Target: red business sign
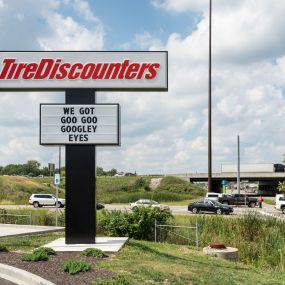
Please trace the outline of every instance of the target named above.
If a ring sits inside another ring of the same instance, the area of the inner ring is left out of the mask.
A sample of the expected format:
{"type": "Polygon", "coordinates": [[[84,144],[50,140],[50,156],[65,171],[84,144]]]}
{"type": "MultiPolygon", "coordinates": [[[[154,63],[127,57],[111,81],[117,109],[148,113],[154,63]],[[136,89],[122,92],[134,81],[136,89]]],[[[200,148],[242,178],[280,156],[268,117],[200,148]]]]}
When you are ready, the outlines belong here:
{"type": "Polygon", "coordinates": [[[167,52],[0,52],[0,90],[6,90],[13,89],[17,90],[28,89],[35,90],[40,89],[63,90],[69,88],[77,88],[112,89],[124,90],[135,89],[162,90],[167,90],[168,86],[167,73],[167,52]]]}

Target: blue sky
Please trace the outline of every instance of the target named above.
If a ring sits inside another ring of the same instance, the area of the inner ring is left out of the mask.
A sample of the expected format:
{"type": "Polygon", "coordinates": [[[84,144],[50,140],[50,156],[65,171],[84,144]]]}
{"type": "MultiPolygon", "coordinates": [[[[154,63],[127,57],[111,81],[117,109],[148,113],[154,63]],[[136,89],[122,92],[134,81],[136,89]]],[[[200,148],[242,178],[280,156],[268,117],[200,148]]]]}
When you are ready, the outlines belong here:
{"type": "MultiPolygon", "coordinates": [[[[179,31],[182,36],[186,36],[194,30],[200,14],[195,12],[187,11],[181,14],[179,13],[163,11],[157,8],[148,0],[135,1],[129,0],[124,0],[120,1],[112,0],[100,1],[97,0],[89,2],[90,8],[95,15],[98,15],[104,26],[106,34],[105,43],[105,50],[116,50],[121,49],[122,45],[126,43],[132,43],[131,49],[140,50],[143,48],[134,43],[134,35],[149,33],[154,37],[156,37],[165,42],[167,41],[169,34],[179,31]]],[[[65,15],[71,16],[79,21],[83,19],[70,7],[65,6],[62,10],[65,15]]],[[[84,22],[87,26],[90,24],[84,22]]]]}
{"type": "MultiPolygon", "coordinates": [[[[120,1],[110,0],[103,1],[79,0],[0,0],[0,50],[167,50],[169,57],[169,89],[167,93],[150,92],[146,93],[122,92],[98,92],[97,99],[99,103],[120,103],[122,112],[122,147],[97,148],[98,164],[106,169],[115,168],[121,171],[145,173],[207,172],[207,109],[208,57],[208,0],[148,0],[138,1],[124,0],[120,1]]],[[[242,163],[277,163],[282,161],[285,152],[284,141],[285,127],[283,123],[285,112],[284,98],[285,78],[285,34],[283,30],[285,23],[285,7],[281,0],[259,0],[257,6],[255,0],[213,0],[213,161],[213,171],[219,171],[222,163],[236,163],[236,140],[239,133],[241,142],[242,163]]],[[[57,161],[57,148],[39,146],[39,120],[38,116],[40,103],[64,103],[64,93],[2,93],[0,95],[0,165],[11,163],[23,163],[30,159],[38,159],[43,165],[57,161]]]]}

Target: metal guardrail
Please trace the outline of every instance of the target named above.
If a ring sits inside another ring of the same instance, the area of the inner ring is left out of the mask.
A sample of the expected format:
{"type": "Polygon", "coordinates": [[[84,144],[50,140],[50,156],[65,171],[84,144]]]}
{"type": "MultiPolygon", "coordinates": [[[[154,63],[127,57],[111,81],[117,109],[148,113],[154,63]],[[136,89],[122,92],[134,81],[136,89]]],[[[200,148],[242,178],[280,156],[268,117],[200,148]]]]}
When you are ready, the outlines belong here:
{"type": "Polygon", "coordinates": [[[28,215],[20,215],[12,214],[0,213],[0,219],[1,223],[3,221],[4,224],[12,224],[11,222],[9,223],[9,217],[16,217],[15,222],[13,224],[17,224],[18,220],[19,219],[23,219],[23,217],[27,218],[27,221],[29,221],[29,225],[33,224],[32,223],[32,214],[28,215]]]}

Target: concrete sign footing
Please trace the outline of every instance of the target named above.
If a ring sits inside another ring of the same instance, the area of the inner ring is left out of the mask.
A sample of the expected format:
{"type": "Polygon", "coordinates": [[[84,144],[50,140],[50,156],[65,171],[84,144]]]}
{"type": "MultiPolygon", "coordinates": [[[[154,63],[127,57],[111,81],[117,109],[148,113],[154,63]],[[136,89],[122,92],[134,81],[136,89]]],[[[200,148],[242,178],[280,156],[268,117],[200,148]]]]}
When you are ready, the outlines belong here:
{"type": "Polygon", "coordinates": [[[105,252],[118,252],[124,245],[128,240],[128,237],[96,237],[95,240],[95,244],[66,244],[65,242],[65,238],[60,238],[48,244],[44,245],[44,247],[48,247],[53,249],[58,252],[69,252],[82,251],[86,249],[87,248],[94,248],[99,249],[105,252]]]}

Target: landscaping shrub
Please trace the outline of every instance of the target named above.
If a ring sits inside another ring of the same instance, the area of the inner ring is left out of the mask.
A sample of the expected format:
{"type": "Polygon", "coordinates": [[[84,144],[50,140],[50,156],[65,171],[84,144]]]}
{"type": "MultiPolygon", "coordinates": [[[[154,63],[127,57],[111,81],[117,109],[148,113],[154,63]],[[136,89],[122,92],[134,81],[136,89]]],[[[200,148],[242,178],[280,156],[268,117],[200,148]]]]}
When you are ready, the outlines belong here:
{"type": "Polygon", "coordinates": [[[122,275],[118,275],[110,279],[106,279],[100,280],[92,284],[95,285],[132,285],[132,284],[128,278],[126,276],[122,275]]]}
{"type": "Polygon", "coordinates": [[[65,272],[67,272],[72,275],[81,272],[85,272],[90,270],[91,269],[91,265],[90,264],[83,261],[69,260],[65,262],[64,263],[63,267],[65,272]]]}
{"type": "Polygon", "coordinates": [[[162,211],[158,208],[150,208],[139,207],[136,211],[132,212],[120,211],[103,211],[101,218],[98,224],[103,233],[110,236],[126,236],[137,239],[149,240],[153,240],[154,236],[154,228],[155,220],[161,224],[165,224],[172,216],[169,210],[162,211]]]}
{"type": "Polygon", "coordinates": [[[103,258],[108,256],[102,251],[102,250],[94,248],[88,248],[84,250],[81,254],[81,255],[90,257],[90,256],[98,258],[103,258]]]}
{"type": "Polygon", "coordinates": [[[42,252],[42,253],[46,253],[48,255],[56,255],[56,252],[51,248],[45,247],[41,247],[39,248],[38,248],[34,250],[33,249],[33,253],[42,252]]]}
{"type": "Polygon", "coordinates": [[[149,180],[147,180],[142,177],[138,178],[135,182],[134,187],[135,189],[139,189],[141,188],[145,190],[146,191],[150,191],[149,182],[149,180]]]}
{"type": "Polygon", "coordinates": [[[29,253],[24,255],[22,258],[23,261],[30,261],[34,262],[41,261],[46,261],[48,260],[48,256],[47,253],[46,253],[42,251],[34,251],[36,252],[29,253]]]}

